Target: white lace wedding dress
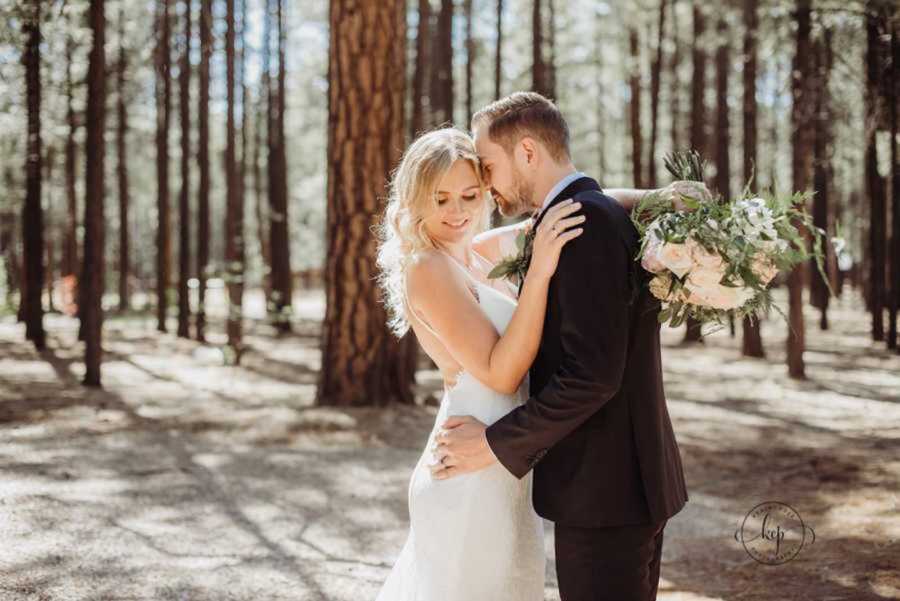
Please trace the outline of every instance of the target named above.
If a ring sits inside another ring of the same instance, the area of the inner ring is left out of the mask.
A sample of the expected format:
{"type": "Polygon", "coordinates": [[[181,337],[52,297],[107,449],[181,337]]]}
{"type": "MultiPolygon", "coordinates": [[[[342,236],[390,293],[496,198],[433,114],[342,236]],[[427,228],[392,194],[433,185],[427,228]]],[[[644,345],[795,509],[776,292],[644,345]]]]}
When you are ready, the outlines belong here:
{"type": "MultiPolygon", "coordinates": [[[[462,372],[453,387],[445,391],[431,434],[411,477],[409,492],[410,532],[402,550],[376,601],[543,601],[545,566],[543,523],[532,507],[532,473],[519,480],[498,463],[480,471],[443,480],[434,480],[428,467],[433,460],[430,450],[437,430],[449,415],[471,415],[489,425],[529,397],[527,374],[515,395],[507,395],[493,391],[466,372],[462,372]]],[[[455,263],[476,286],[481,308],[500,334],[504,333],[516,306],[516,301],[475,278],[461,264],[455,263]]]]}

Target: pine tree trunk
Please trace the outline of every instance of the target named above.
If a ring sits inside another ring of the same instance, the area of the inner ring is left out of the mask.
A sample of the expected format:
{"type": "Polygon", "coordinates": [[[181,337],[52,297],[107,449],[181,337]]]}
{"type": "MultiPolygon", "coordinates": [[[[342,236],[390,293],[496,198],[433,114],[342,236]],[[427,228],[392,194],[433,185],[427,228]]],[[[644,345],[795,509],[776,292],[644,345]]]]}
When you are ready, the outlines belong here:
{"type": "Polygon", "coordinates": [[[877,1],[873,0],[869,4],[866,17],[867,35],[866,65],[867,81],[865,100],[866,137],[865,166],[867,188],[870,204],[869,221],[869,303],[872,316],[872,338],[876,341],[884,340],[885,275],[886,223],[886,181],[878,172],[878,149],[876,141],[876,133],[880,125],[879,96],[883,85],[882,78],[883,59],[881,51],[880,28],[882,21],[882,14],[877,1]]]}
{"type": "Polygon", "coordinates": [[[672,54],[669,62],[670,76],[669,111],[671,115],[671,138],[673,150],[683,150],[683,141],[681,127],[681,84],[678,71],[681,60],[681,43],[678,28],[678,14],[676,4],[677,0],[671,0],[672,40],[672,54]]]}
{"type": "Polygon", "coordinates": [[[452,124],[454,118],[453,67],[453,26],[454,4],[453,0],[441,0],[441,7],[437,19],[436,34],[434,40],[433,57],[431,73],[430,102],[434,123],[440,125],[452,124]]]}
{"type": "Polygon", "coordinates": [[[410,125],[410,140],[414,140],[430,126],[431,121],[426,101],[427,97],[425,88],[429,78],[431,29],[431,7],[430,0],[418,0],[418,21],[416,37],[416,58],[412,90],[412,113],[410,125]]]}
{"type": "Polygon", "coordinates": [[[547,35],[548,51],[548,58],[546,62],[547,81],[549,97],[555,99],[557,98],[556,87],[556,45],[555,43],[556,33],[555,0],[546,0],[548,9],[547,35]]]}
{"type": "Polygon", "coordinates": [[[178,313],[177,336],[186,338],[190,337],[190,302],[188,282],[190,275],[191,244],[190,235],[190,158],[191,154],[190,145],[190,51],[192,31],[190,0],[185,0],[183,4],[184,24],[181,60],[179,70],[179,108],[181,141],[180,174],[181,183],[179,201],[179,265],[178,288],[178,313]]]}
{"type": "Polygon", "coordinates": [[[168,305],[168,290],[171,277],[171,245],[169,189],[169,151],[168,138],[171,116],[170,45],[170,31],[169,0],[158,0],[160,4],[157,24],[156,71],[156,152],[158,221],[156,241],[157,259],[156,263],[157,277],[156,287],[157,297],[157,331],[167,332],[166,318],[168,305]]]}
{"type": "Polygon", "coordinates": [[[103,315],[102,300],[104,289],[105,259],[104,255],[105,241],[104,190],[106,66],[105,55],[105,23],[104,0],[91,0],[89,7],[89,21],[93,39],[90,55],[87,79],[88,91],[86,113],[86,149],[84,239],[81,300],[85,304],[82,313],[84,322],[85,342],[85,376],[82,384],[89,386],[101,386],[102,336],[103,315]]]}
{"type": "Polygon", "coordinates": [[[656,53],[651,66],[651,128],[649,142],[649,152],[647,164],[647,170],[646,185],[651,188],[656,188],[658,184],[656,168],[657,163],[656,148],[658,133],[658,115],[663,57],[663,50],[665,30],[666,0],[660,0],[659,5],[656,53]]]}
{"type": "MultiPolygon", "coordinates": [[[[706,88],[706,52],[705,47],[706,39],[705,32],[706,24],[703,9],[695,0],[693,7],[693,18],[694,38],[692,44],[692,52],[693,74],[691,92],[691,112],[690,147],[703,155],[708,151],[705,128],[708,117],[706,110],[704,99],[706,88]]],[[[690,318],[686,322],[685,343],[703,342],[700,322],[690,318]]]]}
{"type": "MultiPolygon", "coordinates": [[[[744,62],[743,77],[743,177],[745,183],[753,179],[756,188],[759,188],[759,181],[755,173],[757,161],[757,132],[756,87],[758,57],[757,40],[759,23],[758,10],[758,0],[744,0],[744,25],[743,58],[744,62]]],[[[765,354],[761,337],[759,320],[744,317],[742,325],[742,355],[750,357],[764,358],[765,354]]]]}
{"type": "MultiPolygon", "coordinates": [[[[816,92],[814,100],[814,173],[813,178],[814,190],[812,215],[815,226],[827,231],[829,226],[829,204],[831,200],[831,168],[830,159],[832,142],[829,79],[831,64],[831,33],[826,29],[815,42],[813,55],[814,63],[814,80],[816,92]]],[[[811,260],[807,268],[810,273],[810,303],[820,310],[820,330],[828,330],[828,317],[829,295],[826,281],[818,271],[815,261],[811,260]]],[[[826,261],[823,266],[828,274],[829,265],[826,261]]]]}
{"type": "Polygon", "coordinates": [[[276,0],[278,45],[278,70],[273,114],[270,116],[272,128],[270,135],[271,153],[269,159],[271,163],[270,222],[269,236],[271,245],[273,298],[276,320],[275,327],[281,333],[289,332],[291,328],[292,287],[289,254],[287,188],[285,133],[285,28],[283,20],[283,0],[276,0]]]}
{"type": "Polygon", "coordinates": [[[46,336],[43,324],[42,294],[45,276],[44,253],[44,218],[41,199],[42,169],[40,48],[41,40],[41,0],[30,0],[23,23],[25,46],[22,59],[25,69],[27,124],[26,158],[24,167],[26,178],[26,195],[22,213],[23,263],[24,276],[21,296],[22,316],[26,329],[26,339],[32,341],[36,349],[43,350],[46,344],[46,336]]]}
{"type": "MultiPolygon", "coordinates": [[[[55,149],[54,145],[48,145],[44,165],[44,183],[43,188],[46,192],[44,232],[53,232],[56,228],[53,218],[54,210],[54,201],[52,196],[53,186],[53,168],[55,161],[55,149]]],[[[53,297],[53,289],[56,271],[55,267],[54,236],[45,235],[45,286],[48,299],[47,311],[51,313],[56,312],[53,297]]]]}
{"type": "Polygon", "coordinates": [[[716,79],[717,105],[716,109],[715,162],[716,167],[715,190],[723,199],[730,199],[730,118],[728,105],[730,58],[730,44],[728,34],[728,26],[723,16],[718,23],[719,44],[716,54],[716,79]]]}
{"type": "Polygon", "coordinates": [[[604,17],[599,10],[595,16],[594,40],[595,50],[594,54],[596,87],[598,92],[596,98],[596,125],[598,172],[604,178],[607,172],[606,155],[606,143],[608,138],[605,134],[606,121],[604,101],[606,96],[600,92],[608,85],[605,79],[603,55],[603,23],[604,17]]]}
{"type": "MultiPolygon", "coordinates": [[[[63,269],[63,276],[75,276],[78,272],[78,242],[77,235],[78,219],[77,215],[78,209],[76,189],[77,169],[77,146],[75,140],[77,126],[73,104],[74,88],[71,71],[72,67],[74,50],[74,39],[69,31],[66,40],[66,82],[67,132],[65,166],[67,209],[67,223],[64,246],[63,269]]],[[[72,24],[67,19],[67,29],[72,29],[72,24]]]]}
{"type": "MultiPolygon", "coordinates": [[[[803,192],[811,188],[813,142],[812,120],[811,67],[811,48],[810,41],[811,19],[811,0],[798,0],[796,14],[797,23],[796,50],[792,71],[792,113],[791,118],[792,136],[792,189],[797,192],[803,192]]],[[[797,379],[805,379],[805,366],[803,356],[805,345],[805,328],[803,314],[803,290],[806,277],[805,272],[807,265],[802,262],[792,270],[788,277],[789,307],[789,329],[787,339],[787,363],[790,377],[797,379]]]]}
{"type": "Polygon", "coordinates": [[[205,342],[206,318],[205,306],[207,277],[209,268],[210,250],[209,242],[210,234],[210,215],[209,198],[211,185],[210,178],[209,137],[210,62],[212,51],[212,0],[201,0],[199,25],[200,47],[198,118],[198,148],[197,155],[199,175],[198,191],[196,269],[196,275],[198,279],[198,301],[195,325],[195,336],[198,341],[205,342]]]}
{"type": "Polygon", "coordinates": [[[470,123],[473,112],[473,71],[475,59],[475,44],[473,36],[473,17],[472,0],[464,0],[464,9],[466,45],[465,83],[466,91],[466,116],[465,123],[470,123]]]}
{"type": "Polygon", "coordinates": [[[543,29],[544,25],[542,15],[542,4],[543,0],[533,0],[532,25],[532,90],[545,96],[552,99],[552,93],[549,83],[549,75],[547,66],[544,56],[544,40],[543,29]]]}
{"type": "Polygon", "coordinates": [[[630,73],[630,88],[631,96],[629,104],[629,114],[632,145],[632,164],[633,182],[635,188],[643,188],[642,149],[642,136],[640,120],[641,104],[641,75],[638,48],[638,37],[637,30],[633,27],[629,29],[630,73]]]}
{"type": "MultiPolygon", "coordinates": [[[[264,201],[264,181],[260,167],[262,146],[262,134],[266,117],[263,100],[263,90],[256,101],[253,153],[251,170],[254,184],[255,214],[259,252],[263,266],[263,270],[261,286],[263,290],[266,303],[266,314],[268,317],[272,291],[271,282],[271,250],[267,232],[268,217],[265,209],[266,205],[264,201]]],[[[268,82],[264,77],[262,82],[264,90],[268,82]]]]}
{"type": "Polygon", "coordinates": [[[385,184],[400,155],[404,134],[405,1],[391,0],[360,4],[351,0],[332,0],[330,7],[329,102],[328,163],[327,244],[325,278],[327,304],[323,330],[321,371],[317,389],[317,405],[382,405],[392,402],[411,402],[415,367],[409,349],[390,335],[386,325],[386,315],[376,286],[375,241],[368,229],[384,211],[385,184]]]}
{"type": "Polygon", "coordinates": [[[494,67],[494,99],[500,99],[502,91],[502,53],[503,31],[503,0],[497,0],[496,21],[496,43],[494,67]]]}
{"type": "Polygon", "coordinates": [[[242,298],[243,244],[240,227],[241,202],[236,157],[235,86],[235,0],[226,0],[226,35],[225,39],[226,67],[226,139],[225,162],[226,189],[225,250],[225,268],[228,303],[228,314],[226,322],[226,332],[229,346],[233,355],[233,364],[239,365],[243,351],[242,334],[242,321],[243,315],[242,298]]]}
{"type": "Polygon", "coordinates": [[[117,109],[118,123],[116,140],[117,144],[117,176],[119,204],[119,310],[123,312],[130,310],[130,288],[129,284],[130,266],[129,210],[127,152],[127,139],[128,129],[125,93],[125,76],[127,68],[127,53],[125,45],[125,27],[124,4],[120,2],[118,18],[118,36],[119,52],[117,70],[117,109]]]}
{"type": "Polygon", "coordinates": [[[887,344],[888,348],[896,349],[900,348],[900,340],[898,340],[898,311],[900,311],[900,156],[898,156],[898,142],[900,119],[898,104],[900,100],[900,15],[897,9],[892,20],[890,48],[891,52],[891,68],[889,80],[891,84],[885,89],[891,132],[890,141],[892,192],[892,216],[891,257],[890,261],[891,271],[891,291],[889,305],[888,335],[887,344]]]}

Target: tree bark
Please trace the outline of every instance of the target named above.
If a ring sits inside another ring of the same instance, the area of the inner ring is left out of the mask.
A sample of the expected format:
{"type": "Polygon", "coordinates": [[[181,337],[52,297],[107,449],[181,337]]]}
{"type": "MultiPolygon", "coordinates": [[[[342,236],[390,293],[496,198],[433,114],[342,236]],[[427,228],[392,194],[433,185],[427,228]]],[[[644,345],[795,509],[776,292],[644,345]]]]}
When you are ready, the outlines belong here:
{"type": "MultiPolygon", "coordinates": [[[[796,48],[792,71],[792,112],[791,116],[792,136],[792,189],[798,193],[810,189],[812,172],[813,137],[811,80],[810,76],[811,60],[810,32],[811,28],[811,0],[797,0],[795,17],[797,23],[796,48]]],[[[803,356],[805,345],[805,328],[803,314],[803,290],[807,263],[800,263],[788,275],[789,309],[789,329],[787,339],[787,362],[790,378],[805,379],[805,366],[803,356]]]]}
{"type": "Polygon", "coordinates": [[[228,303],[228,314],[226,322],[226,332],[229,346],[233,355],[233,364],[239,365],[243,351],[242,334],[243,309],[242,304],[243,243],[240,227],[242,207],[240,195],[236,157],[235,84],[235,0],[226,0],[226,35],[225,39],[226,67],[226,139],[225,162],[226,187],[225,252],[225,268],[228,303]]]}
{"type": "Polygon", "coordinates": [[[198,117],[198,145],[197,156],[199,175],[198,190],[196,272],[198,280],[198,301],[195,325],[195,336],[198,341],[205,342],[206,316],[205,306],[207,278],[209,269],[210,249],[209,243],[210,233],[210,215],[209,198],[211,186],[210,177],[209,142],[210,59],[212,52],[212,0],[201,0],[199,28],[200,46],[198,117]]]}
{"type": "Polygon", "coordinates": [[[185,338],[190,337],[190,302],[188,282],[190,275],[191,244],[190,235],[190,158],[191,154],[190,143],[190,51],[192,32],[190,0],[183,0],[184,22],[182,53],[179,69],[179,108],[181,141],[180,172],[181,183],[179,201],[179,265],[178,288],[178,313],[177,336],[185,338]]]}
{"type": "Polygon", "coordinates": [[[728,26],[724,18],[720,18],[718,25],[719,43],[716,54],[716,89],[717,93],[715,149],[715,163],[716,167],[715,190],[724,199],[730,199],[730,119],[728,103],[730,59],[730,44],[728,34],[728,26]]]}
{"type": "Polygon", "coordinates": [[[376,283],[375,242],[368,229],[384,211],[385,184],[402,151],[404,132],[405,1],[385,0],[375,3],[358,3],[351,0],[331,0],[330,11],[329,93],[327,243],[325,278],[327,304],[323,330],[322,365],[317,390],[317,405],[382,405],[392,402],[411,402],[415,367],[408,348],[390,335],[376,283]]]}
{"type": "Polygon", "coordinates": [[[125,94],[125,76],[127,68],[127,52],[125,44],[125,28],[124,3],[120,3],[118,18],[118,43],[119,47],[117,71],[117,109],[118,123],[116,140],[117,144],[117,174],[119,209],[119,310],[124,312],[130,309],[130,288],[129,284],[130,268],[129,206],[127,152],[127,136],[128,132],[127,113],[125,94]]]}
{"type": "Polygon", "coordinates": [[[292,287],[289,254],[286,157],[285,140],[285,31],[283,19],[283,0],[276,0],[276,21],[278,40],[278,69],[274,102],[270,101],[270,121],[272,129],[269,133],[271,173],[270,208],[270,223],[269,234],[271,246],[273,298],[276,329],[281,333],[290,332],[291,326],[292,287]]]}
{"type": "Polygon", "coordinates": [[[900,340],[898,340],[898,311],[900,311],[900,157],[898,157],[898,142],[900,119],[898,104],[900,100],[900,13],[896,9],[891,24],[891,68],[889,80],[892,84],[886,88],[886,96],[891,134],[890,138],[892,207],[891,266],[891,291],[889,303],[889,313],[887,347],[894,349],[900,348],[900,340]]]}
{"type": "MultiPolygon", "coordinates": [[[[706,23],[703,9],[699,3],[695,0],[693,7],[693,18],[694,38],[692,44],[692,52],[693,74],[691,90],[691,110],[690,147],[704,156],[707,151],[706,126],[708,117],[704,99],[706,88],[706,37],[705,33],[706,23]]],[[[686,322],[685,343],[702,343],[703,339],[700,322],[690,318],[686,322]]]]}
{"type": "MultiPolygon", "coordinates": [[[[63,276],[75,276],[78,272],[78,240],[77,235],[78,219],[77,215],[78,209],[76,188],[77,172],[77,147],[75,139],[77,124],[74,109],[74,85],[71,71],[73,62],[74,42],[71,32],[67,30],[66,47],[66,95],[67,135],[65,157],[67,212],[68,217],[64,244],[63,271],[63,276]]],[[[67,16],[67,29],[71,30],[72,25],[67,16]]]]}
{"type": "Polygon", "coordinates": [[[632,27],[629,31],[630,69],[630,91],[629,114],[632,145],[632,167],[634,188],[644,188],[643,181],[642,156],[643,149],[642,144],[642,136],[640,120],[641,106],[641,76],[638,47],[638,36],[636,28],[632,27]]]}
{"type": "Polygon", "coordinates": [[[649,140],[649,152],[647,164],[647,173],[646,182],[649,188],[656,188],[658,183],[656,167],[657,163],[656,148],[658,133],[658,113],[661,82],[661,75],[663,59],[663,50],[665,30],[666,0],[660,0],[659,5],[657,39],[655,57],[651,66],[651,128],[649,140]]]}
{"type": "Polygon", "coordinates": [[[466,91],[466,116],[465,123],[470,123],[473,112],[473,92],[472,88],[473,76],[473,70],[475,58],[475,45],[473,35],[473,13],[472,0],[464,0],[464,9],[466,45],[465,83],[466,91]]]}
{"type": "Polygon", "coordinates": [[[431,73],[430,106],[435,124],[444,125],[453,123],[454,107],[453,62],[453,41],[452,32],[454,9],[454,0],[441,0],[441,7],[437,18],[436,33],[434,40],[433,57],[431,73]]]}
{"type": "Polygon", "coordinates": [[[169,147],[168,138],[171,114],[170,45],[170,31],[169,0],[158,0],[157,42],[155,62],[156,68],[155,92],[156,100],[156,156],[158,220],[156,241],[157,259],[156,263],[157,277],[156,287],[157,297],[157,331],[167,332],[166,316],[168,305],[168,289],[171,277],[171,247],[169,185],[169,147]]]}
{"type": "Polygon", "coordinates": [[[500,99],[502,91],[502,53],[503,31],[503,0],[497,0],[496,19],[496,43],[494,69],[494,99],[500,99]]]}
{"type": "MultiPolygon", "coordinates": [[[[831,53],[831,31],[825,30],[820,38],[815,41],[813,50],[815,87],[817,91],[814,100],[814,168],[813,181],[815,193],[813,197],[813,217],[814,225],[828,232],[831,195],[831,164],[830,160],[832,143],[829,81],[832,58],[831,53]]],[[[820,310],[820,330],[828,330],[828,320],[829,293],[826,281],[819,272],[814,261],[811,260],[807,268],[810,272],[810,300],[812,305],[820,310]]],[[[826,260],[824,266],[827,277],[830,266],[826,260]]]]}
{"type": "Polygon", "coordinates": [[[104,254],[105,242],[104,189],[106,68],[105,53],[105,23],[104,0],[91,0],[89,7],[89,20],[93,38],[87,77],[88,91],[86,114],[86,148],[84,240],[81,301],[85,304],[82,313],[84,322],[85,342],[85,373],[83,384],[97,387],[101,386],[102,334],[103,315],[102,298],[104,290],[105,259],[104,254]]]}
{"type": "Polygon", "coordinates": [[[886,181],[878,172],[878,152],[876,136],[881,120],[879,97],[883,86],[882,76],[883,60],[880,41],[882,14],[877,1],[871,0],[868,5],[866,18],[867,38],[866,62],[867,84],[865,96],[865,121],[866,144],[865,159],[866,187],[870,202],[869,221],[869,304],[872,315],[871,331],[873,340],[880,341],[885,339],[884,318],[885,296],[886,224],[886,181]]]}
{"type": "Polygon", "coordinates": [[[677,0],[671,0],[672,37],[673,47],[669,63],[670,75],[670,104],[669,108],[671,115],[671,138],[673,150],[683,150],[683,143],[681,127],[681,87],[678,71],[681,60],[681,42],[679,37],[678,26],[677,0]]]}
{"type": "MultiPolygon", "coordinates": [[[[757,136],[756,87],[758,58],[757,41],[759,23],[758,10],[758,0],[744,0],[744,23],[743,58],[744,62],[743,77],[743,182],[754,182],[757,189],[760,183],[755,173],[758,149],[757,136]]],[[[742,355],[749,357],[763,358],[765,354],[761,337],[760,325],[758,320],[745,317],[742,324],[742,355]]]]}
{"type": "Polygon", "coordinates": [[[45,276],[44,253],[44,218],[41,199],[42,170],[41,105],[41,78],[40,74],[41,52],[41,0],[31,0],[23,21],[23,31],[25,43],[22,59],[25,69],[28,138],[26,144],[26,155],[24,168],[26,177],[26,193],[22,216],[23,260],[24,275],[21,300],[26,339],[32,341],[36,349],[43,350],[46,346],[46,335],[43,324],[42,296],[45,276]]]}
{"type": "Polygon", "coordinates": [[[553,93],[550,87],[550,79],[548,71],[548,66],[544,57],[544,35],[543,30],[544,26],[542,14],[542,4],[543,0],[533,0],[532,23],[532,90],[549,98],[553,99],[553,93]]]}
{"type": "Polygon", "coordinates": [[[431,5],[430,0],[418,0],[418,21],[416,37],[416,58],[412,91],[412,115],[410,125],[410,140],[414,140],[430,126],[431,121],[429,108],[427,103],[426,84],[429,80],[431,28],[431,5]]]}

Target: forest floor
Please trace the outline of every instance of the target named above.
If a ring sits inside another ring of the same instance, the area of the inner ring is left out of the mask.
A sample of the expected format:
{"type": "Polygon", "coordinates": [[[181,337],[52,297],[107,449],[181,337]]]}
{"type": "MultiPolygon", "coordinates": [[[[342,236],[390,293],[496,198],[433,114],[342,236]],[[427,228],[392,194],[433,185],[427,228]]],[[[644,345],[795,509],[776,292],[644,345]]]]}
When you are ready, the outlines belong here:
{"type": "MultiPolygon", "coordinates": [[[[313,407],[323,295],[318,290],[297,296],[294,335],[278,339],[260,320],[248,323],[246,341],[252,346],[240,367],[223,366],[219,321],[207,346],[158,332],[149,313],[107,318],[103,390],[88,390],[78,384],[83,373],[75,319],[48,315],[49,349],[36,354],[12,316],[0,317],[0,600],[84,600],[225,601],[304,600],[357,601],[373,599],[407,536],[407,481],[435,418],[432,404],[386,409],[326,409],[313,407]]],[[[667,525],[659,599],[669,601],[809,599],[862,601],[900,598],[900,359],[870,342],[868,321],[858,296],[848,292],[831,310],[832,330],[819,332],[815,311],[807,313],[807,382],[786,378],[783,348],[786,325],[777,315],[764,322],[765,360],[744,359],[726,329],[711,335],[703,347],[679,347],[680,331],[664,330],[665,387],[687,478],[690,501],[667,525]],[[772,566],[755,562],[734,537],[749,510],[763,501],[781,501],[793,507],[816,535],[790,562],[772,566]]],[[[419,374],[419,399],[439,394],[438,373],[423,369],[419,374]]],[[[551,528],[547,528],[547,599],[556,599],[551,528]]],[[[247,310],[262,312],[258,298],[247,310]]]]}

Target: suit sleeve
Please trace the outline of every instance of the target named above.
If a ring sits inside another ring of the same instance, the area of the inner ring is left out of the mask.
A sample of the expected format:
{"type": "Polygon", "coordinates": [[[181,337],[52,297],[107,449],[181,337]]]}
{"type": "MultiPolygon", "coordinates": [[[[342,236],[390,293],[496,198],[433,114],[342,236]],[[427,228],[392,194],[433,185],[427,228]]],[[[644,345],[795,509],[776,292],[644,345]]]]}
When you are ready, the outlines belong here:
{"type": "Polygon", "coordinates": [[[555,276],[556,300],[560,306],[562,360],[556,372],[540,392],[487,428],[486,440],[499,461],[518,478],[524,477],[550,448],[577,428],[615,396],[622,383],[628,348],[630,256],[614,218],[607,210],[592,203],[583,203],[586,220],[584,233],[563,247],[555,276]]]}

